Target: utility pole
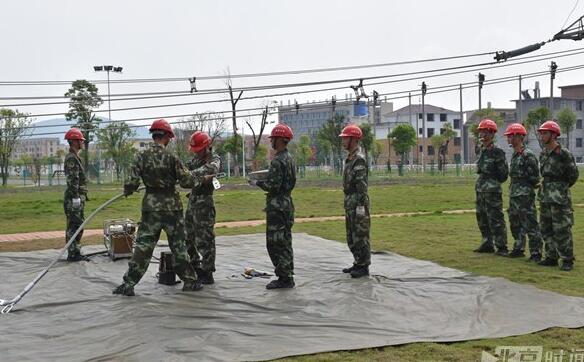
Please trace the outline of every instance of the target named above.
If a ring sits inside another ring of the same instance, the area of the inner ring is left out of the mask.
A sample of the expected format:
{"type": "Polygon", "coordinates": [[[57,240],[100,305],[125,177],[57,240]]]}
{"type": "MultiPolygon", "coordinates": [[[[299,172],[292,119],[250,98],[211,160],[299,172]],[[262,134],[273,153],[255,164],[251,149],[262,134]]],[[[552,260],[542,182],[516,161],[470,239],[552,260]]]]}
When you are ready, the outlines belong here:
{"type": "MultiPolygon", "coordinates": [[[[415,131],[416,137],[416,148],[415,152],[416,158],[415,157],[416,163],[418,163],[419,153],[418,154],[419,144],[418,146],[419,131],[418,118],[416,118],[416,133],[415,131]]],[[[409,109],[409,122],[410,126],[413,126],[412,117],[412,108],[411,97],[411,93],[408,93],[409,109]]],[[[412,155],[412,162],[413,160],[413,153],[412,155]]]]}
{"type": "Polygon", "coordinates": [[[332,96],[331,101],[331,119],[334,119],[336,108],[336,97],[334,96],[332,96]]]}
{"type": "Polygon", "coordinates": [[[243,124],[242,127],[242,164],[243,176],[245,179],[246,175],[246,163],[245,144],[245,124],[243,124]]]}
{"type": "Polygon", "coordinates": [[[461,148],[461,164],[462,162],[463,164],[466,159],[467,155],[467,149],[466,151],[467,144],[467,140],[465,136],[464,138],[464,131],[463,133],[464,128],[463,123],[463,91],[462,84],[459,84],[459,96],[460,108],[459,119],[460,117],[459,124],[460,128],[461,148]]]}
{"type": "Polygon", "coordinates": [[[478,75],[478,107],[480,111],[482,108],[482,91],[483,85],[485,78],[484,74],[483,74],[479,72],[478,75]]]}
{"type": "Polygon", "coordinates": [[[554,103],[553,94],[553,86],[557,68],[557,65],[555,61],[551,61],[550,68],[550,110],[553,118],[554,103]]]}
{"type": "Polygon", "coordinates": [[[424,150],[426,142],[425,143],[426,137],[426,128],[425,121],[426,123],[425,106],[425,97],[427,90],[427,86],[425,82],[423,82],[421,87],[422,95],[422,153],[421,151],[422,165],[423,169],[425,172],[425,167],[424,150]]]}
{"type": "Polygon", "coordinates": [[[519,99],[518,103],[519,113],[519,118],[516,122],[523,123],[522,106],[522,77],[520,74],[518,78],[519,84],[519,99]]]}
{"type": "Polygon", "coordinates": [[[378,92],[374,90],[373,93],[373,130],[374,142],[376,139],[376,123],[377,125],[376,117],[377,101],[378,103],[379,94],[378,92]]]}

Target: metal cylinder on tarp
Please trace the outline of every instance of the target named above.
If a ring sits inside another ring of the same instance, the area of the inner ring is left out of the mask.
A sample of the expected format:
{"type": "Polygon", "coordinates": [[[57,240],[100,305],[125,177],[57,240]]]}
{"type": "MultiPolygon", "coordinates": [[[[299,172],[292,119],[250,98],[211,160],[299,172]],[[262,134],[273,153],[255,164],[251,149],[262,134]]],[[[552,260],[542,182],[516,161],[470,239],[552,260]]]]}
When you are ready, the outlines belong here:
{"type": "Polygon", "coordinates": [[[176,278],[176,274],[173,267],[174,263],[174,256],[171,251],[162,251],[160,255],[159,271],[158,276],[158,283],[166,285],[173,285],[177,284],[176,278]]]}

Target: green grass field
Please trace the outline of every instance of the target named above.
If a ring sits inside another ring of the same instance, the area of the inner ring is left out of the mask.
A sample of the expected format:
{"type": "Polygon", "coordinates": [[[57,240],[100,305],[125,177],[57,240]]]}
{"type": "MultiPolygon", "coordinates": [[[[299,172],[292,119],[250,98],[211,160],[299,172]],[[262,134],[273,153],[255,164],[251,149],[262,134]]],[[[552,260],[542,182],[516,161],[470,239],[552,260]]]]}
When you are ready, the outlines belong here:
{"type": "MultiPolygon", "coordinates": [[[[472,253],[480,238],[474,214],[444,214],[439,211],[457,209],[472,209],[474,205],[473,178],[429,178],[407,179],[398,184],[381,182],[371,186],[372,212],[376,214],[415,211],[430,211],[434,214],[408,217],[392,217],[374,218],[372,222],[372,247],[377,250],[388,250],[411,257],[433,261],[442,265],[477,274],[503,278],[572,296],[584,297],[584,225],[581,221],[584,216],[584,207],[575,207],[576,222],[573,232],[575,241],[576,267],[571,273],[564,273],[555,268],[545,268],[529,264],[522,259],[512,259],[472,253]]],[[[418,343],[406,345],[353,351],[328,353],[285,359],[295,361],[479,361],[483,350],[493,352],[497,345],[541,345],[547,351],[563,349],[584,348],[584,328],[574,330],[556,328],[522,336],[451,343],[418,343]]],[[[0,234],[42,230],[57,230],[63,228],[62,189],[52,188],[39,191],[10,190],[0,193],[0,234]]],[[[302,182],[293,194],[298,217],[312,217],[330,215],[342,215],[342,193],[333,180],[322,185],[312,181],[302,182]]],[[[234,186],[233,189],[222,190],[216,195],[218,221],[261,219],[265,216],[262,212],[264,197],[262,192],[234,186]]],[[[340,221],[297,223],[292,230],[344,242],[344,223],[340,221]]],[[[140,196],[136,195],[115,204],[105,213],[99,216],[100,220],[110,217],[138,217],[140,196]]],[[[88,212],[120,191],[111,187],[103,186],[89,189],[94,200],[89,203],[88,212]]],[[[218,227],[217,235],[228,235],[263,232],[265,226],[227,229],[218,227]]],[[[574,204],[584,203],[584,182],[580,182],[572,189],[574,204]]],[[[43,247],[58,247],[63,241],[56,240],[39,245],[43,247]]],[[[12,250],[9,242],[0,251],[12,250]]],[[[96,221],[90,226],[99,228],[100,222],[96,221]]],[[[99,238],[86,241],[100,243],[99,238]]],[[[30,250],[30,248],[18,249],[15,244],[14,250],[30,250]]]]}

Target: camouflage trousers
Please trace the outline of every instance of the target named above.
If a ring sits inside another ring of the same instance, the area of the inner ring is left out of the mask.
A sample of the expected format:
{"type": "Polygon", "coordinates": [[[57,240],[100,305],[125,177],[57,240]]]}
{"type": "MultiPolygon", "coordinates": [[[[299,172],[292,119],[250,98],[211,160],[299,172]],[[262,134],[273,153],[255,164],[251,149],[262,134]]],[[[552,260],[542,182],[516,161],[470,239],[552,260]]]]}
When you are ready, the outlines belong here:
{"type": "Polygon", "coordinates": [[[183,281],[195,281],[197,277],[189,258],[184,240],[184,224],[182,211],[152,212],[143,211],[138,230],[137,237],[132,257],[128,264],[129,268],[123,278],[124,282],[131,286],[136,285],[140,280],[148,268],[154,249],[159,239],[162,230],[166,231],[170,248],[174,256],[174,262],[173,269],[183,281]]]}
{"type": "Polygon", "coordinates": [[[292,211],[273,210],[266,210],[266,245],[269,256],[275,269],[275,274],[279,277],[293,277],[294,273],[294,267],[292,241],[292,236],[291,231],[294,220],[294,216],[292,211]]]}
{"type": "Polygon", "coordinates": [[[502,194],[493,192],[476,192],[476,217],[478,225],[482,238],[481,246],[494,246],[498,249],[507,249],[507,236],[506,225],[503,212],[502,194]]]}
{"type": "Polygon", "coordinates": [[[537,217],[537,210],[535,206],[535,195],[523,195],[519,196],[510,197],[509,207],[508,212],[511,232],[515,242],[512,249],[524,251],[527,237],[529,237],[529,250],[531,254],[542,254],[543,241],[537,217]]]}
{"type": "Polygon", "coordinates": [[[573,241],[571,228],[574,223],[574,216],[571,204],[563,205],[552,203],[540,203],[540,222],[542,235],[545,242],[544,247],[546,257],[554,259],[560,258],[564,260],[574,260],[573,249],[573,241]]]}
{"type": "Polygon", "coordinates": [[[365,215],[358,215],[355,209],[345,209],[345,214],[346,236],[348,246],[354,258],[354,266],[367,266],[371,264],[370,235],[370,216],[368,207],[365,206],[365,215]]]}
{"type": "Polygon", "coordinates": [[[194,201],[190,201],[185,215],[186,243],[189,256],[194,267],[210,272],[215,272],[215,266],[216,252],[214,226],[215,224],[216,211],[213,202],[212,196],[205,195],[198,198],[191,195],[194,201]]]}
{"type": "MultiPolygon", "coordinates": [[[[64,209],[66,217],[66,236],[65,243],[67,243],[76,231],[81,225],[84,221],[84,205],[83,200],[80,208],[74,208],[71,204],[71,200],[66,200],[64,204],[64,209]]],[[[73,255],[80,254],[80,242],[83,235],[83,229],[78,234],[75,239],[68,248],[68,255],[73,255]]]]}

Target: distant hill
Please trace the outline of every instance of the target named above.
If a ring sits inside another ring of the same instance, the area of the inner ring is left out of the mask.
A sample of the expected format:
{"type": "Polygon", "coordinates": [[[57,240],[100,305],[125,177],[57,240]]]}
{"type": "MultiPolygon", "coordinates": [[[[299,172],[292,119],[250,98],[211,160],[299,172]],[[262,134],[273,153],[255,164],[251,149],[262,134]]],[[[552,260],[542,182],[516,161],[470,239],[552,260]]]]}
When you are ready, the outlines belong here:
{"type": "MultiPolygon", "coordinates": [[[[56,118],[37,122],[34,122],[31,126],[35,127],[32,131],[31,138],[41,138],[54,137],[62,139],[63,136],[69,128],[74,125],[74,122],[68,121],[64,118],[56,118]]],[[[136,133],[135,138],[150,138],[149,132],[147,126],[141,126],[132,128],[136,133]]],[[[107,123],[100,123],[100,128],[106,127],[107,123]]],[[[107,118],[102,118],[103,121],[107,121],[107,118]]],[[[135,124],[127,123],[131,126],[135,124]]]]}

